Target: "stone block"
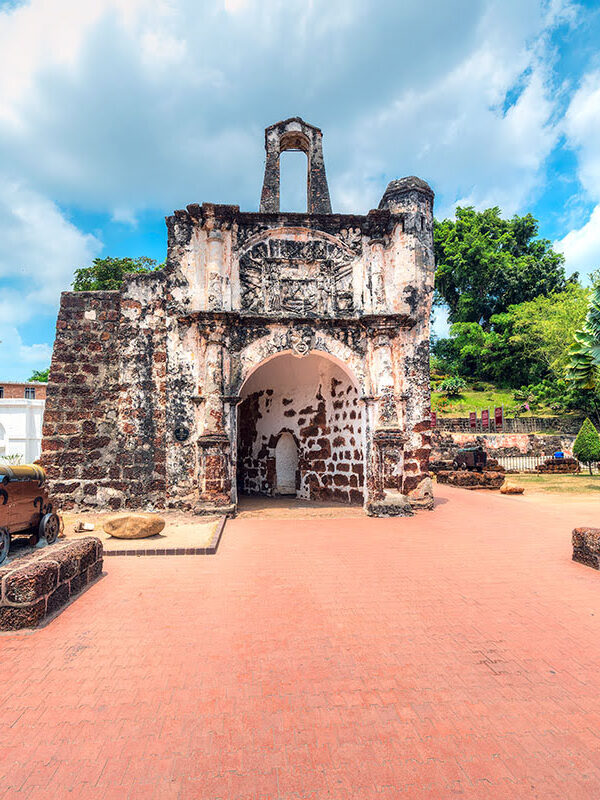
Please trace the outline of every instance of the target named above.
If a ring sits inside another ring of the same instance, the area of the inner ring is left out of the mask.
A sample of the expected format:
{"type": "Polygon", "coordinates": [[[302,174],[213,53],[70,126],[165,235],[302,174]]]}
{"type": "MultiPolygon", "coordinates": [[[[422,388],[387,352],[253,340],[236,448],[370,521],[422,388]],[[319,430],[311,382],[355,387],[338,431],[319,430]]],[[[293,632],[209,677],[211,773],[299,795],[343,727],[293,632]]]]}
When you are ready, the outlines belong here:
{"type": "Polygon", "coordinates": [[[573,550],[572,559],[595,569],[600,569],[600,528],[579,527],[572,530],[572,544],[573,550]]]}
{"type": "Polygon", "coordinates": [[[67,603],[71,596],[82,589],[88,582],[98,577],[102,570],[102,543],[96,537],[88,537],[75,541],[61,542],[27,554],[10,562],[0,570],[0,630],[16,630],[38,626],[46,616],[54,613],[67,603]]]}

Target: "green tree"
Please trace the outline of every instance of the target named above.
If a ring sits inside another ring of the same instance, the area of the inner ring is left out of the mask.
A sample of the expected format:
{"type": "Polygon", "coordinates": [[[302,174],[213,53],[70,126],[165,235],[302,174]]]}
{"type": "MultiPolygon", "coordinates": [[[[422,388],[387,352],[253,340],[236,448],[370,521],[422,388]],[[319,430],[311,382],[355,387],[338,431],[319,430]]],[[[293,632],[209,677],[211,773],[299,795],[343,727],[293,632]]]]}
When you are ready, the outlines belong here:
{"type": "Polygon", "coordinates": [[[158,265],[155,260],[147,257],[131,258],[119,258],[108,257],[94,259],[91,266],[77,269],[75,271],[75,276],[72,285],[74,291],[113,290],[118,290],[121,286],[125,275],[129,273],[147,273],[162,268],[163,264],[158,265]]]}
{"type": "Polygon", "coordinates": [[[600,460],[600,437],[593,423],[587,417],[583,423],[573,445],[573,453],[577,459],[589,466],[590,476],[592,473],[592,464],[600,460]]]}
{"type": "Polygon", "coordinates": [[[561,379],[565,378],[569,364],[569,354],[568,347],[576,332],[584,323],[590,295],[590,291],[573,282],[567,286],[564,291],[539,296],[532,300],[510,307],[509,311],[512,321],[511,344],[522,351],[530,361],[539,364],[543,371],[561,379]]]}
{"type": "Polygon", "coordinates": [[[32,374],[27,381],[31,382],[48,382],[49,372],[49,367],[43,370],[34,370],[32,374]]]}
{"type": "Polygon", "coordinates": [[[440,340],[433,345],[432,352],[450,364],[451,370],[464,377],[488,381],[515,388],[541,381],[546,378],[564,379],[569,362],[568,345],[576,330],[584,323],[590,291],[572,282],[562,291],[509,307],[506,312],[493,315],[487,328],[475,322],[463,322],[452,324],[450,331],[450,339],[440,340]]]}
{"type": "Polygon", "coordinates": [[[478,213],[473,207],[457,207],[455,220],[436,221],[434,231],[434,243],[436,262],[436,303],[448,305],[450,323],[469,322],[480,323],[487,329],[493,316],[506,311],[510,306],[564,289],[567,284],[564,268],[564,255],[554,252],[550,240],[538,238],[538,221],[530,214],[502,220],[498,206],[478,213]]]}

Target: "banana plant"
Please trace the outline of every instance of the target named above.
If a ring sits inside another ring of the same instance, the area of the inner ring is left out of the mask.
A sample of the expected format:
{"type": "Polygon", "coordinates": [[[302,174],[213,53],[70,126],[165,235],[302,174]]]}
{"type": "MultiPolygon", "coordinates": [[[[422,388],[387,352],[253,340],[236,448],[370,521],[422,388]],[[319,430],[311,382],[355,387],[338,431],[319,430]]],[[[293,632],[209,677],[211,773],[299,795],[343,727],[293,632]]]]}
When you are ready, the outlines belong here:
{"type": "Polygon", "coordinates": [[[569,349],[569,362],[567,372],[567,379],[580,389],[594,389],[600,385],[600,285],[593,290],[590,300],[590,304],[583,329],[577,331],[574,335],[574,342],[569,349]]]}

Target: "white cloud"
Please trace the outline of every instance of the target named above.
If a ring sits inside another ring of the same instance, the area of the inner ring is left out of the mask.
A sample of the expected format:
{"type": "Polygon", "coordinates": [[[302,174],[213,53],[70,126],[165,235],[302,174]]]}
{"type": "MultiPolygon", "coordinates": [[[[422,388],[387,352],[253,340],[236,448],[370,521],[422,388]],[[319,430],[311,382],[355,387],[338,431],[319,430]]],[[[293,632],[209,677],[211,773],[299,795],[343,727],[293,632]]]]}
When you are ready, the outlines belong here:
{"type": "Polygon", "coordinates": [[[578,158],[578,176],[586,192],[594,199],[600,199],[600,70],[587,74],[570,102],[565,118],[565,130],[569,144],[576,150],[578,158]]]}
{"type": "Polygon", "coordinates": [[[600,203],[593,210],[588,221],[582,227],[572,230],[564,237],[555,243],[556,249],[565,255],[567,268],[567,272],[577,271],[586,276],[590,271],[600,269],[600,203]]]}
{"type": "Polygon", "coordinates": [[[249,0],[195,1],[96,0],[92,4],[65,0],[33,0],[27,5],[0,15],[0,44],[10,48],[4,57],[17,71],[17,82],[0,84],[0,153],[14,178],[26,180],[61,204],[134,217],[143,208],[171,209],[193,201],[239,202],[245,208],[256,208],[260,189],[263,127],[277,119],[297,113],[322,126],[335,208],[365,211],[380,199],[386,180],[414,171],[434,179],[446,206],[462,198],[478,204],[498,201],[512,211],[524,204],[557,137],[552,120],[554,102],[545,60],[545,36],[572,6],[559,0],[503,0],[394,3],[378,0],[368,4],[352,0],[249,0]],[[506,95],[520,80],[523,90],[514,105],[503,114],[506,95]]]}
{"type": "Polygon", "coordinates": [[[49,366],[51,357],[52,349],[48,343],[41,343],[30,345],[25,345],[16,326],[0,323],[0,375],[2,380],[26,380],[34,369],[44,369],[49,366]]]}
{"type": "Polygon", "coordinates": [[[600,268],[600,199],[600,69],[584,75],[568,106],[563,123],[568,145],[575,151],[577,160],[577,174],[583,191],[571,201],[576,209],[585,201],[592,201],[596,203],[587,221],[579,227],[574,228],[554,245],[565,254],[567,266],[570,270],[576,270],[584,275],[595,269],[600,268]]]}
{"type": "Polygon", "coordinates": [[[70,285],[75,267],[86,265],[101,249],[101,243],[92,235],[83,233],[64,217],[59,208],[52,202],[22,185],[0,180],[0,276],[10,288],[2,293],[0,300],[4,320],[8,314],[12,319],[16,313],[21,321],[25,321],[38,313],[46,313],[57,304],[59,292],[70,285]]]}
{"type": "Polygon", "coordinates": [[[93,236],[83,234],[65,218],[57,206],[35,192],[18,184],[0,181],[0,316],[0,375],[4,380],[24,378],[34,368],[45,368],[50,362],[51,346],[45,342],[25,345],[18,326],[39,323],[40,319],[55,315],[60,292],[71,284],[74,267],[84,266],[100,251],[101,243],[93,236]]]}

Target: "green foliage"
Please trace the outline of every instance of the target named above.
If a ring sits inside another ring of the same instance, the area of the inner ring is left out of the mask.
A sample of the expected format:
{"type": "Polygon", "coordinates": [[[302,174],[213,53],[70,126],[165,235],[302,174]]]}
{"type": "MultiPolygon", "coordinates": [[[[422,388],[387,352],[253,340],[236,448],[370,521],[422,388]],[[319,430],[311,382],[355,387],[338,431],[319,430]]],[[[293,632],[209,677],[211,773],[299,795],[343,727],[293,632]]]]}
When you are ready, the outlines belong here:
{"type": "Polygon", "coordinates": [[[590,474],[592,474],[592,463],[600,461],[600,437],[596,429],[590,420],[586,418],[577,436],[573,445],[573,454],[582,462],[589,465],[590,474]]]}
{"type": "Polygon", "coordinates": [[[466,388],[466,383],[461,377],[449,377],[440,382],[437,388],[442,393],[451,398],[460,396],[462,391],[466,388]]]}
{"type": "Polygon", "coordinates": [[[91,266],[77,269],[75,271],[75,276],[72,285],[74,291],[118,290],[121,286],[125,275],[129,273],[147,273],[162,268],[163,264],[158,265],[155,260],[147,257],[131,258],[117,258],[107,257],[94,259],[91,266]]]}
{"type": "Polygon", "coordinates": [[[564,378],[569,365],[568,344],[579,327],[584,323],[590,291],[574,283],[567,286],[564,291],[553,293],[547,296],[542,295],[532,300],[509,308],[512,324],[511,344],[525,355],[527,360],[537,365],[543,371],[560,379],[564,378]]]}
{"type": "Polygon", "coordinates": [[[598,386],[600,370],[600,286],[597,286],[591,293],[588,311],[582,328],[574,332],[573,336],[574,342],[568,350],[568,369],[567,376],[570,381],[579,388],[592,390],[598,386]]]}
{"type": "Polygon", "coordinates": [[[562,291],[567,285],[564,269],[564,255],[554,252],[550,241],[538,237],[538,221],[530,214],[520,217],[516,215],[509,220],[502,219],[498,206],[478,213],[473,207],[457,207],[455,220],[448,219],[435,223],[434,236],[437,304],[446,303],[449,308],[449,320],[453,323],[481,323],[484,328],[488,327],[493,316],[505,312],[509,307],[555,291],[562,291]]]}
{"type": "Polygon", "coordinates": [[[585,318],[589,291],[576,284],[569,284],[563,292],[558,292],[516,305],[510,306],[506,312],[492,316],[488,328],[473,322],[456,323],[451,327],[449,339],[438,340],[433,346],[434,355],[445,362],[449,370],[465,377],[481,381],[489,381],[497,385],[516,388],[549,378],[564,379],[568,363],[567,343],[585,318]]]}
{"type": "Polygon", "coordinates": [[[27,381],[31,382],[47,382],[49,375],[49,367],[44,370],[34,370],[32,374],[27,381]]]}
{"type": "Polygon", "coordinates": [[[513,397],[522,404],[522,410],[535,410],[539,408],[544,408],[557,414],[581,411],[590,414],[596,414],[597,408],[597,398],[591,393],[580,390],[565,379],[560,379],[549,377],[537,383],[524,386],[514,392],[513,397]]]}
{"type": "Polygon", "coordinates": [[[20,465],[22,461],[22,456],[19,454],[12,454],[8,455],[4,454],[0,456],[0,463],[5,463],[11,465],[20,465]]]}

